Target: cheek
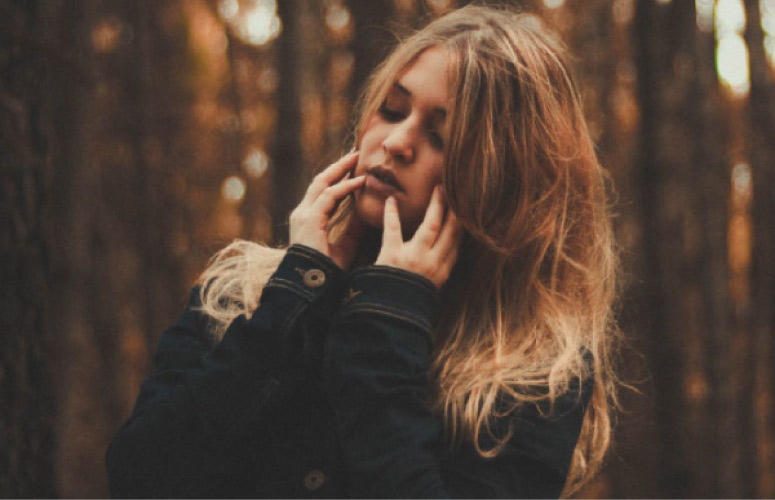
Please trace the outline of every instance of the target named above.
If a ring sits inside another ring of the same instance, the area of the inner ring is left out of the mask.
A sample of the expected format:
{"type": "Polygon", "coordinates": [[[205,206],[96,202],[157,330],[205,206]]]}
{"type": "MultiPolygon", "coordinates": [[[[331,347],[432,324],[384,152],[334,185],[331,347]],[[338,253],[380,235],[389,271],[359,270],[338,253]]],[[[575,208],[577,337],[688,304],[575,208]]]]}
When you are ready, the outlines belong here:
{"type": "Polygon", "coordinates": [[[376,132],[369,128],[363,135],[357,146],[357,150],[360,154],[358,163],[355,169],[355,175],[364,175],[369,165],[374,164],[375,153],[379,151],[379,146],[381,143],[378,139],[376,132]]]}
{"type": "Polygon", "coordinates": [[[434,188],[441,183],[442,177],[442,165],[439,163],[423,172],[422,177],[416,180],[415,187],[417,194],[416,198],[418,199],[423,208],[427,207],[432,195],[434,188]]]}
{"type": "Polygon", "coordinates": [[[411,225],[415,227],[421,223],[424,217],[430,202],[435,187],[441,183],[441,168],[440,166],[415,181],[412,194],[404,205],[402,211],[400,205],[399,208],[402,218],[407,220],[411,225]]]}
{"type": "Polygon", "coordinates": [[[382,125],[374,116],[371,119],[367,121],[361,134],[359,146],[359,150],[365,150],[369,151],[379,147],[382,141],[382,136],[385,134],[380,125],[382,125]]]}

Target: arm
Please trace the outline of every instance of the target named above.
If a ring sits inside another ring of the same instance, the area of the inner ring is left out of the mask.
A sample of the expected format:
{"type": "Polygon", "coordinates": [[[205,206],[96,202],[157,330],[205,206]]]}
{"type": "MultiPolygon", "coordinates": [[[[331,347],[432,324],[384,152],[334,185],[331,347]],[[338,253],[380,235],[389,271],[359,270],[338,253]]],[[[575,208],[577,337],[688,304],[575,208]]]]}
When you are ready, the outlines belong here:
{"type": "Polygon", "coordinates": [[[507,445],[494,459],[480,457],[471,445],[465,445],[451,453],[445,453],[441,418],[431,412],[427,405],[430,388],[428,371],[438,290],[444,284],[456,260],[462,231],[453,211],[448,211],[445,218],[441,194],[438,187],[433,194],[423,222],[409,241],[404,242],[395,200],[389,197],[385,203],[382,247],[375,266],[353,273],[348,296],[353,298],[339,310],[332,324],[326,351],[325,372],[353,497],[532,497],[557,496],[561,491],[583,418],[585,401],[591,392],[571,391],[560,400],[555,418],[540,417],[535,409],[525,409],[495,421],[496,433],[514,432],[507,445]]]}
{"type": "Polygon", "coordinates": [[[339,201],[363,184],[363,178],[347,179],[346,175],[355,165],[357,154],[350,154],[337,161],[315,177],[302,201],[290,216],[290,240],[293,244],[263,292],[260,305],[250,319],[240,316],[232,322],[221,341],[211,351],[207,335],[202,329],[202,319],[191,310],[185,312],[179,323],[162,336],[156,358],[157,370],[144,384],[132,417],[117,433],[108,449],[106,462],[112,496],[237,496],[240,491],[251,491],[240,481],[251,481],[249,450],[261,448],[261,442],[254,442],[261,428],[261,415],[266,415],[281,393],[289,393],[298,382],[305,366],[313,371],[322,350],[323,340],[307,333],[307,325],[315,326],[314,331],[323,332],[336,300],[336,289],[355,252],[358,226],[351,224],[345,234],[336,244],[330,244],[325,228],[339,201]]]}
{"type": "Polygon", "coordinates": [[[240,482],[250,478],[243,470],[248,464],[249,443],[261,427],[261,417],[281,393],[289,391],[299,382],[310,356],[322,351],[322,338],[317,338],[311,333],[321,331],[320,322],[328,322],[339,296],[338,289],[344,274],[330,259],[306,247],[298,245],[290,248],[264,290],[261,303],[250,319],[240,316],[230,325],[221,342],[214,346],[206,330],[206,319],[195,309],[199,298],[192,292],[192,302],[175,325],[163,333],[154,358],[155,370],[143,385],[131,418],[116,434],[107,452],[106,462],[112,496],[229,496],[229,492],[244,490],[240,482]]]}
{"type": "Polygon", "coordinates": [[[430,411],[427,404],[429,389],[428,371],[431,349],[431,332],[438,301],[435,287],[421,276],[394,268],[375,266],[354,272],[349,286],[351,299],[335,314],[326,348],[324,371],[331,401],[335,412],[340,439],[353,497],[495,498],[542,497],[558,496],[562,489],[591,388],[591,380],[586,383],[579,399],[577,388],[558,400],[554,418],[541,417],[533,407],[496,420],[496,432],[506,432],[511,425],[513,436],[500,454],[490,460],[479,456],[469,443],[452,453],[445,452],[441,417],[430,411]]]}

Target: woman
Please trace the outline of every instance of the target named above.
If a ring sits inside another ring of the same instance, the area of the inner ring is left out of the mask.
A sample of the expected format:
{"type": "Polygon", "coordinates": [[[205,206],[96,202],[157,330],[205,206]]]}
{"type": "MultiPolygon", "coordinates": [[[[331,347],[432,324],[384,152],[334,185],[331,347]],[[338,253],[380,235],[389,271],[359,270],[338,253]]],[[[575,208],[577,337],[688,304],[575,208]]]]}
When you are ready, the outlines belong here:
{"type": "Polygon", "coordinates": [[[143,386],[132,417],[115,436],[106,459],[113,496],[328,497],[544,497],[572,493],[598,469],[608,445],[615,379],[610,363],[616,328],[612,321],[615,262],[604,180],[560,46],[533,17],[485,7],[464,7],[437,20],[399,45],[371,77],[361,102],[354,151],[317,175],[290,219],[290,248],[281,251],[246,242],[235,242],[215,256],[178,323],[163,333],[154,359],[156,369],[143,386]]]}

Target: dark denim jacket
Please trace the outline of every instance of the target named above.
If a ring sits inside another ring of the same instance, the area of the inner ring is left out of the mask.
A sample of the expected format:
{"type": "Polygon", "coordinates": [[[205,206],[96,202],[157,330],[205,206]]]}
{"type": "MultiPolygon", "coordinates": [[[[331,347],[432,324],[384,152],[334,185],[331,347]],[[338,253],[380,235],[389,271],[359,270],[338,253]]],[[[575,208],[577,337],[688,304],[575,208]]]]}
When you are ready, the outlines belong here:
{"type": "Polygon", "coordinates": [[[434,286],[422,277],[394,268],[371,266],[345,274],[330,259],[305,246],[293,245],[263,291],[260,305],[250,318],[240,316],[232,322],[220,343],[208,333],[207,318],[197,310],[198,290],[192,290],[191,301],[177,323],[163,333],[154,357],[155,369],[142,386],[132,416],[113,437],[106,459],[111,495],[120,497],[557,497],[563,486],[591,389],[590,381],[559,399],[553,418],[541,417],[536,409],[525,409],[495,422],[495,432],[514,431],[508,445],[494,458],[481,458],[469,443],[450,449],[444,443],[441,417],[427,408],[429,358],[438,298],[434,286]]]}

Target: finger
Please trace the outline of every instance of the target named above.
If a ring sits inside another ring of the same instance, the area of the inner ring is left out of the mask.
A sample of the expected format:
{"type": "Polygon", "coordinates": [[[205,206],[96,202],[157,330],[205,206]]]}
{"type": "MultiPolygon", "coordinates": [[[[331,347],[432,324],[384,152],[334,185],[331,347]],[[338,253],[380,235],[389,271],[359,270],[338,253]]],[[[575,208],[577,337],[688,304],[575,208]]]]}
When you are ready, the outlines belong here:
{"type": "Polygon", "coordinates": [[[361,187],[365,180],[365,176],[358,177],[344,180],[332,186],[325,188],[314,202],[312,210],[318,213],[329,214],[333,211],[339,201],[350,193],[361,187]]]}
{"type": "Polygon", "coordinates": [[[351,169],[356,165],[359,155],[358,151],[354,151],[347,154],[328,167],[319,174],[324,182],[330,185],[343,178],[348,172],[351,169]]]}
{"type": "Polygon", "coordinates": [[[452,253],[456,253],[462,239],[463,229],[457,217],[452,210],[448,210],[447,216],[440,233],[432,250],[438,257],[446,258],[452,253]]]}
{"type": "Polygon", "coordinates": [[[347,173],[351,169],[357,164],[358,152],[353,152],[344,156],[315,176],[306,193],[303,202],[312,203],[316,200],[325,189],[343,178],[347,173]]]}
{"type": "Polygon", "coordinates": [[[384,209],[383,228],[382,247],[381,254],[385,253],[386,249],[389,253],[399,249],[403,242],[400,220],[396,204],[395,198],[391,196],[386,199],[384,209]]]}
{"type": "Polygon", "coordinates": [[[454,230],[444,235],[444,239],[439,249],[442,253],[437,256],[439,274],[444,278],[440,280],[442,284],[446,282],[455,266],[460,255],[460,249],[464,233],[462,226],[456,221],[454,230]]]}
{"type": "Polygon", "coordinates": [[[441,191],[438,184],[434,189],[423,221],[417,230],[413,239],[419,243],[427,247],[431,247],[439,236],[439,232],[442,228],[442,224],[444,208],[442,201],[441,191]]]}

